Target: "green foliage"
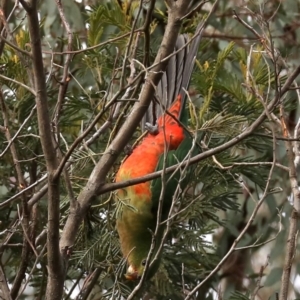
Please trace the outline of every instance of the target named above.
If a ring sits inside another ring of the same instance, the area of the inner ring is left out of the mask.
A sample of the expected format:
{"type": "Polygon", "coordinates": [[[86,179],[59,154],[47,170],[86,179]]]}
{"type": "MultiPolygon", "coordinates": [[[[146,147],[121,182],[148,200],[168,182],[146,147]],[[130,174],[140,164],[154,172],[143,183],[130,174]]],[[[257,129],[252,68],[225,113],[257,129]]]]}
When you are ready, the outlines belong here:
{"type": "MultiPolygon", "coordinates": [[[[176,186],[180,185],[181,189],[184,190],[191,178],[193,172],[193,168],[186,168],[187,170],[180,168],[171,174],[167,174],[164,179],[160,178],[154,179],[151,184],[152,198],[159,201],[164,184],[164,206],[170,206],[172,202],[173,192],[176,188],[176,186]]],[[[198,151],[197,146],[190,137],[186,137],[185,139],[176,150],[169,151],[166,155],[161,155],[160,159],[157,166],[157,170],[162,170],[169,167],[177,164],[185,159],[188,159],[196,155],[198,151]]],[[[158,203],[154,203],[154,207],[158,207],[158,203]]]]}

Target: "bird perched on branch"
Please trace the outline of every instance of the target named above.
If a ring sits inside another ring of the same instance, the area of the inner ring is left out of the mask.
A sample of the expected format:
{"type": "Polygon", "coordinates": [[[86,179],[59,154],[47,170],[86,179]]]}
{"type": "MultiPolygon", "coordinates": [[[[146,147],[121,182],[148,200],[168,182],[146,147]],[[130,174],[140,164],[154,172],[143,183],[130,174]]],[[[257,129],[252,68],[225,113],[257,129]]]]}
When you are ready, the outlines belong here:
{"type": "MultiPolygon", "coordinates": [[[[116,182],[119,182],[141,177],[157,170],[161,170],[166,166],[174,165],[181,161],[183,161],[192,148],[192,140],[181,124],[187,124],[187,110],[185,109],[186,95],[194,65],[195,58],[199,47],[201,26],[198,25],[194,39],[187,45],[189,38],[185,35],[179,35],[177,40],[175,49],[176,53],[169,60],[167,69],[157,87],[156,97],[159,103],[152,102],[144,118],[142,128],[151,128],[147,122],[155,122],[152,114],[156,111],[157,121],[155,127],[151,129],[121,165],[116,177],[116,182]]],[[[189,178],[181,179],[179,171],[164,185],[161,178],[131,186],[118,190],[116,196],[119,206],[117,217],[117,229],[120,239],[122,253],[128,264],[128,268],[125,277],[130,280],[135,280],[141,277],[144,271],[149,251],[151,247],[159,216],[161,223],[168,218],[174,193],[179,183],[183,191],[189,178]],[[162,185],[164,194],[161,198],[162,185]]],[[[154,249],[152,257],[158,258],[150,264],[147,274],[147,278],[153,276],[159,267],[160,255],[156,255],[162,241],[165,225],[160,225],[154,237],[154,249]]]]}

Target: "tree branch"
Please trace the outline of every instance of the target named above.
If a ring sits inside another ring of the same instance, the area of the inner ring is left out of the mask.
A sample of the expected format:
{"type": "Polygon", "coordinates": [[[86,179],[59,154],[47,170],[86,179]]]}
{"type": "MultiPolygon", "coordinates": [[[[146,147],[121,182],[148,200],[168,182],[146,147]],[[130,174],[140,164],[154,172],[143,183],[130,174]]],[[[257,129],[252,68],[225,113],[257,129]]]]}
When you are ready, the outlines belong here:
{"type": "Polygon", "coordinates": [[[57,167],[56,151],[54,146],[49,113],[44,70],[40,34],[40,27],[37,8],[37,0],[32,0],[29,4],[23,0],[21,2],[27,13],[28,19],[28,25],[30,37],[33,60],[34,88],[36,92],[36,100],[38,121],[38,125],[41,143],[46,162],[48,177],[48,223],[47,248],[48,270],[48,278],[46,295],[47,299],[57,300],[62,298],[64,282],[64,270],[59,248],[59,227],[60,215],[59,206],[60,202],[59,185],[59,177],[55,178],[53,176],[57,167]]]}
{"type": "MultiPolygon", "coordinates": [[[[295,157],[295,154],[293,150],[293,145],[291,141],[286,140],[285,144],[290,172],[289,170],[289,177],[293,198],[293,209],[290,218],[290,223],[285,256],[284,263],[283,271],[281,281],[281,287],[279,295],[279,300],[288,300],[288,292],[290,281],[290,275],[296,250],[296,240],[298,229],[299,218],[300,208],[300,193],[298,185],[297,173],[294,161],[295,157]]],[[[282,103],[280,108],[282,127],[283,136],[286,138],[290,138],[286,123],[284,119],[284,109],[282,103]]]]}
{"type": "Polygon", "coordinates": [[[8,300],[12,300],[7,282],[7,280],[3,269],[1,263],[0,266],[0,298],[3,299],[8,300]]]}

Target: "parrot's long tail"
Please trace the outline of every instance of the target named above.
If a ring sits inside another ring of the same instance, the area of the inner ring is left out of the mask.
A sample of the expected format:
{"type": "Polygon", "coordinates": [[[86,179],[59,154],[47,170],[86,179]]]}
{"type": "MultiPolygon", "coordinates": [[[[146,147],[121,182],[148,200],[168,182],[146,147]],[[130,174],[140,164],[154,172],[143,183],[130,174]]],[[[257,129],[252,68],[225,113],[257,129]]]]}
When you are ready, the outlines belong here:
{"type": "Polygon", "coordinates": [[[144,130],[146,122],[155,125],[155,124],[159,116],[165,112],[165,109],[170,107],[173,102],[177,100],[177,96],[180,95],[182,100],[180,109],[179,118],[182,110],[185,105],[186,95],[186,90],[188,89],[193,69],[201,38],[203,24],[201,22],[197,27],[196,32],[192,41],[189,46],[186,46],[189,40],[188,35],[179,35],[176,44],[174,52],[178,52],[170,58],[167,69],[157,87],[156,96],[157,101],[152,101],[152,102],[142,122],[142,127],[144,130]]]}

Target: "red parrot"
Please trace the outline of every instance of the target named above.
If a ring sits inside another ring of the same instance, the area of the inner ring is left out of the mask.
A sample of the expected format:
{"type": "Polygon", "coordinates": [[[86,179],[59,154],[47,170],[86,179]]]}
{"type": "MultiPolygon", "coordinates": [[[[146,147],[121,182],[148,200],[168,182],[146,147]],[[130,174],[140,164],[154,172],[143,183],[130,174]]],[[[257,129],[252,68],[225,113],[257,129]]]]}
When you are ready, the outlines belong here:
{"type": "MultiPolygon", "coordinates": [[[[156,127],[156,132],[148,132],[141,142],[134,148],[132,152],[121,165],[116,176],[116,183],[143,176],[163,168],[163,153],[167,152],[167,165],[169,166],[183,160],[191,148],[191,138],[188,138],[184,128],[182,127],[185,104],[186,93],[194,66],[195,57],[200,43],[200,24],[196,31],[198,35],[193,40],[189,49],[186,47],[175,55],[169,60],[168,66],[157,89],[157,98],[164,107],[169,107],[167,112],[163,113],[160,105],[155,110],[158,116],[156,127]]],[[[118,190],[116,196],[120,208],[117,214],[117,229],[120,239],[122,253],[129,266],[125,277],[130,280],[135,280],[141,277],[144,271],[147,257],[151,246],[153,234],[156,228],[158,207],[162,184],[161,177],[151,182],[141,183],[118,190]]],[[[166,184],[161,214],[161,222],[167,219],[169,214],[173,195],[178,184],[179,173],[166,184]]],[[[159,227],[155,242],[154,256],[160,245],[165,227],[163,225],[159,227]]],[[[153,277],[159,266],[159,259],[152,263],[147,274],[147,278],[153,277]]],[[[177,40],[175,51],[179,49],[187,43],[186,35],[180,35],[177,40]]],[[[153,111],[153,103],[146,114],[145,121],[151,120],[150,115],[153,111]]],[[[181,189],[188,183],[181,180],[181,189]]]]}

